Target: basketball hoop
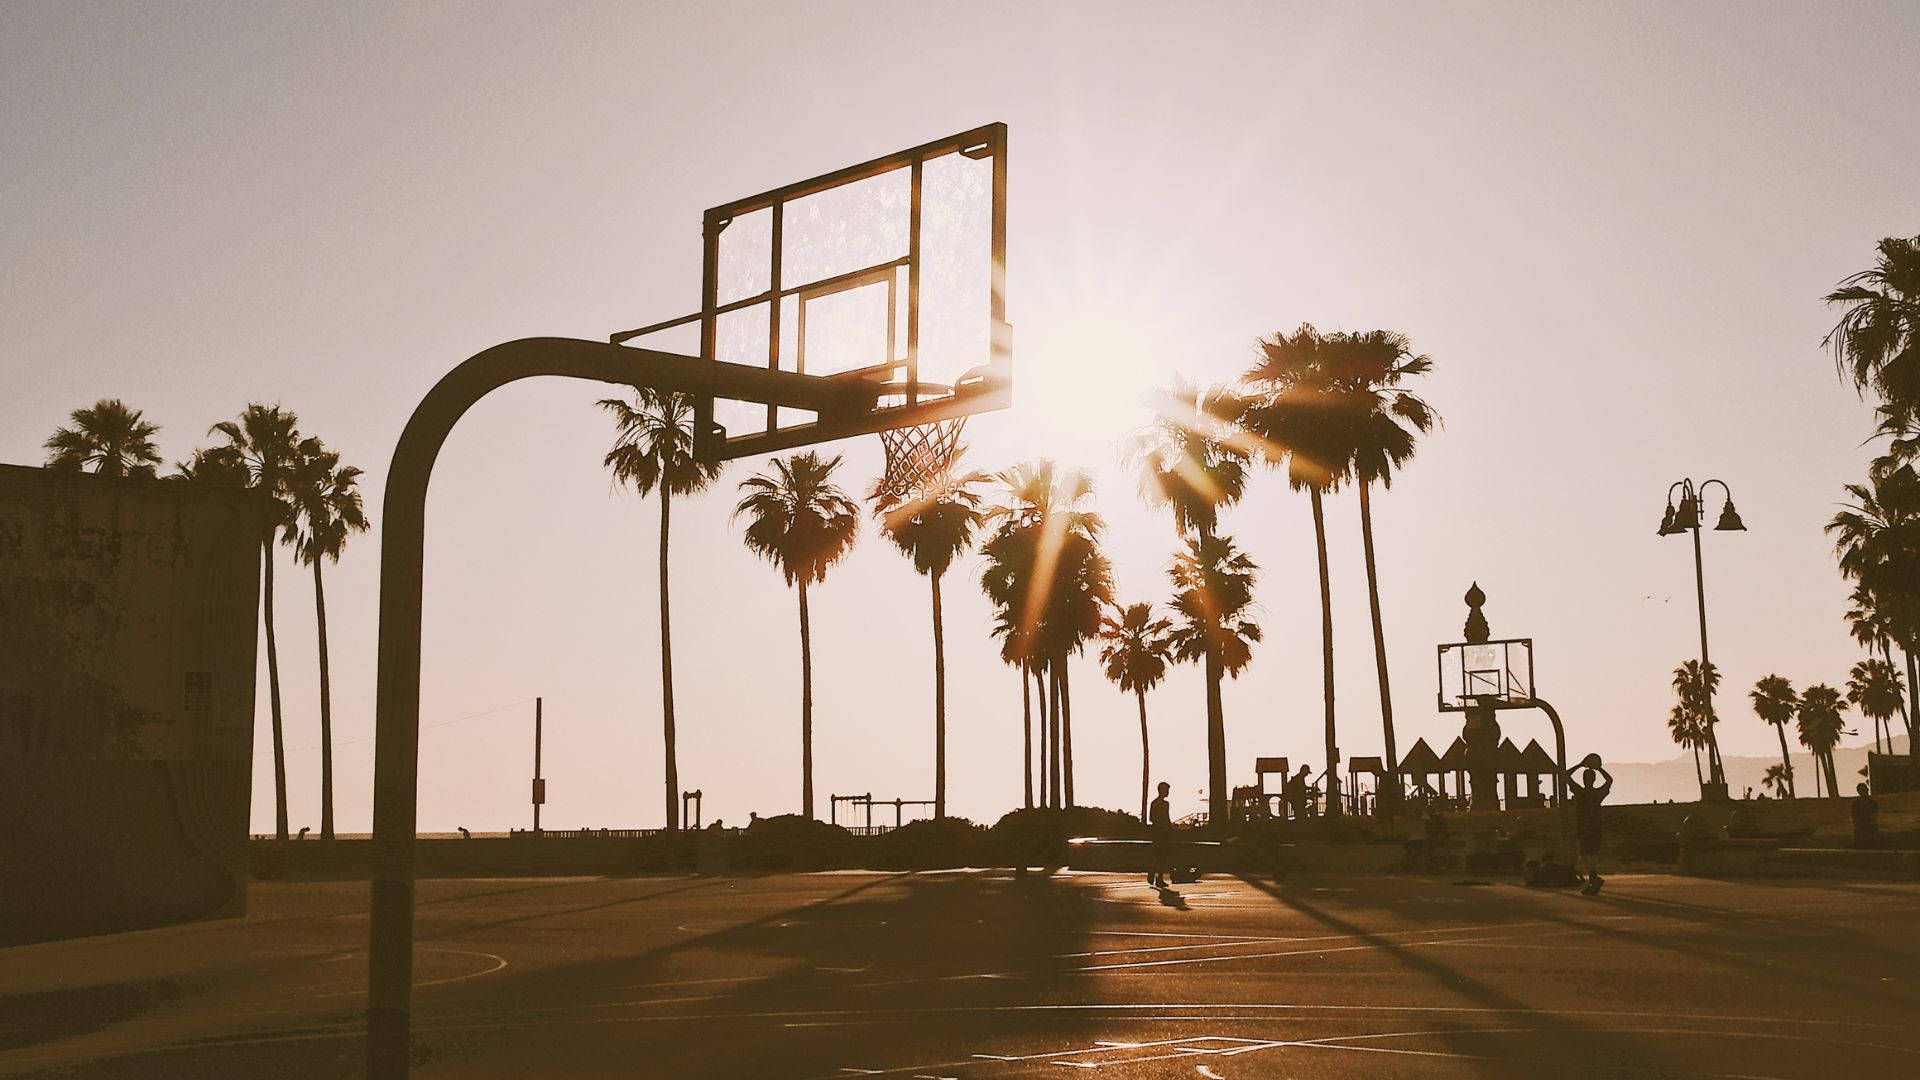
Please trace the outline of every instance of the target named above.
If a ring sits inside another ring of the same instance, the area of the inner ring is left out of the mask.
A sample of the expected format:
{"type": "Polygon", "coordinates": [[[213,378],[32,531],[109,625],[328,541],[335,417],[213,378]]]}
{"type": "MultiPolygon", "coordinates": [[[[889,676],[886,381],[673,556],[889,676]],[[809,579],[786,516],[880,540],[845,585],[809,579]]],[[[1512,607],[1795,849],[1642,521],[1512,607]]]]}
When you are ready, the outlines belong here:
{"type": "Polygon", "coordinates": [[[963,415],[933,422],[879,431],[885,452],[885,471],[880,485],[883,490],[901,499],[923,492],[950,471],[961,448],[959,439],[967,418],[963,415]]]}

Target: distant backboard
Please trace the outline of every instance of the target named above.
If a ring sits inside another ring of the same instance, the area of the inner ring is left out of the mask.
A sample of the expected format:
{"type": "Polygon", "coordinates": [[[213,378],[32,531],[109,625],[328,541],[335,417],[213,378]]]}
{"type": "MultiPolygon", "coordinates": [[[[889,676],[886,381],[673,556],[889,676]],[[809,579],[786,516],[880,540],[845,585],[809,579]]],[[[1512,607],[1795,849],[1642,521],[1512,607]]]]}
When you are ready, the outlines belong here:
{"type": "Polygon", "coordinates": [[[1534,697],[1534,689],[1531,639],[1506,639],[1481,643],[1453,643],[1438,647],[1439,687],[1438,707],[1442,711],[1463,711],[1476,704],[1487,704],[1497,708],[1529,707],[1534,697]]]}
{"type": "Polygon", "coordinates": [[[708,460],[723,460],[1004,408],[1011,403],[1011,335],[1005,317],[1006,125],[992,124],[706,210],[701,312],[614,337],[616,343],[698,321],[702,359],[806,377],[797,396],[814,408],[724,392],[697,400],[697,454],[708,460]]]}

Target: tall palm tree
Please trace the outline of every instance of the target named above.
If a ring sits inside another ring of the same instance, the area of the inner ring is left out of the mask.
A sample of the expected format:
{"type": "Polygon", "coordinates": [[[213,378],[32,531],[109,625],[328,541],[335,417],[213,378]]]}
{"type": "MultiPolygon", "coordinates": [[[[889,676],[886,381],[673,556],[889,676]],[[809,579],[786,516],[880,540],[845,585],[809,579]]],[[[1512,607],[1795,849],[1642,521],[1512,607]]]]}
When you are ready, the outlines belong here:
{"type": "Polygon", "coordinates": [[[1175,591],[1172,606],[1175,616],[1171,641],[1175,660],[1202,663],[1206,684],[1209,809],[1209,822],[1224,824],[1228,819],[1229,791],[1227,786],[1224,723],[1221,686],[1223,676],[1236,677],[1250,662],[1252,645],[1262,639],[1262,630],[1249,616],[1258,566],[1244,553],[1239,551],[1230,537],[1217,536],[1187,541],[1167,570],[1175,591]]]}
{"type": "Polygon", "coordinates": [[[129,408],[121,399],[100,399],[92,406],[73,410],[70,414],[70,427],[58,427],[43,445],[48,452],[47,467],[59,471],[90,471],[103,476],[153,478],[162,460],[152,440],[159,430],[158,425],[145,421],[141,410],[129,408]]]}
{"type": "Polygon", "coordinates": [[[1766,770],[1763,779],[1763,788],[1771,790],[1776,798],[1792,798],[1792,771],[1789,765],[1769,765],[1766,770]]]}
{"type": "Polygon", "coordinates": [[[1793,772],[1784,729],[1785,725],[1795,717],[1798,706],[1798,697],[1789,681],[1778,674],[1770,674],[1757,681],[1749,696],[1754,711],[1762,720],[1775,728],[1779,740],[1785,786],[1784,791],[1787,797],[1797,797],[1793,782],[1793,772]]]}
{"type": "Polygon", "coordinates": [[[1827,304],[1844,306],[1843,314],[1822,343],[1832,349],[1838,371],[1862,392],[1873,390],[1890,406],[1909,414],[1920,408],[1920,238],[1888,237],[1879,242],[1876,266],[1843,279],[1837,288],[1825,297],[1827,304]]]}
{"type": "Polygon", "coordinates": [[[1374,331],[1355,336],[1351,362],[1343,375],[1352,385],[1348,420],[1354,446],[1353,468],[1358,500],[1388,776],[1383,780],[1382,793],[1396,801],[1401,791],[1384,634],[1376,566],[1370,492],[1373,483],[1390,490],[1394,473],[1414,457],[1416,436],[1431,432],[1439,418],[1426,402],[1401,386],[1405,381],[1432,371],[1431,358],[1413,354],[1407,337],[1392,331],[1374,331]]]}
{"type": "Polygon", "coordinates": [[[1252,393],[1239,421],[1268,465],[1285,468],[1290,488],[1308,492],[1313,521],[1320,587],[1323,689],[1328,814],[1340,813],[1333,648],[1333,626],[1323,498],[1351,476],[1355,450],[1352,427],[1345,419],[1352,411],[1338,376],[1358,349],[1351,334],[1322,334],[1307,323],[1291,334],[1280,332],[1256,341],[1259,357],[1243,376],[1252,393]]]}
{"type": "Polygon", "coordinates": [[[672,497],[693,495],[706,488],[721,474],[723,463],[698,460],[694,454],[694,406],[686,395],[649,388],[636,388],[632,402],[615,398],[599,400],[596,404],[614,416],[616,440],[603,459],[616,484],[627,483],[642,497],[659,492],[660,508],[658,568],[666,829],[679,829],[680,797],[678,778],[670,619],[669,545],[672,497]]]}
{"type": "Polygon", "coordinates": [[[1679,741],[1678,727],[1683,716],[1686,728],[1693,733],[1696,772],[1699,772],[1699,751],[1704,748],[1711,752],[1714,745],[1712,727],[1717,720],[1712,708],[1713,696],[1721,680],[1717,667],[1711,664],[1706,665],[1704,681],[1700,661],[1689,660],[1674,668],[1672,685],[1677,697],[1670,723],[1679,741]]]}
{"type": "Polygon", "coordinates": [[[341,464],[340,453],[326,449],[317,438],[309,438],[299,444],[299,458],[291,486],[297,518],[291,533],[297,559],[312,568],[316,609],[321,739],[321,837],[334,839],[334,817],[329,652],[322,564],[328,561],[337,564],[350,536],[369,529],[358,484],[362,469],[341,464]]]}
{"type": "MultiPolygon", "coordinates": [[[[984,518],[980,497],[973,489],[986,478],[977,472],[957,472],[950,466],[910,492],[878,479],[869,494],[883,534],[912,561],[917,572],[930,578],[934,652],[935,773],[934,817],[946,817],[946,741],[945,674],[941,582],[954,560],[971,546],[984,518]]],[[[965,452],[956,451],[955,462],[965,452]]]]}
{"type": "Polygon", "coordinates": [[[273,550],[285,530],[292,528],[295,516],[291,487],[300,458],[296,415],[275,405],[249,403],[236,420],[223,421],[210,427],[210,433],[227,439],[221,448],[224,458],[246,474],[248,486],[264,493],[268,510],[263,542],[263,623],[267,648],[269,692],[276,794],[276,836],[284,841],[288,835],[288,824],[283,725],[273,604],[273,550]]]}
{"type": "Polygon", "coordinates": [[[1141,790],[1141,820],[1144,824],[1148,818],[1150,778],[1150,745],[1145,695],[1165,678],[1172,653],[1172,623],[1164,618],[1155,618],[1151,603],[1130,604],[1117,612],[1118,617],[1103,616],[1100,634],[1103,643],[1100,654],[1106,676],[1124,692],[1134,693],[1137,702],[1142,750],[1141,790]]]}
{"type": "Polygon", "coordinates": [[[1838,794],[1832,752],[1843,732],[1842,712],[1848,707],[1838,690],[1824,684],[1815,684],[1801,692],[1797,716],[1798,738],[1813,754],[1816,764],[1816,780],[1824,773],[1827,796],[1832,797],[1838,794]]]}
{"type": "MultiPolygon", "coordinates": [[[[1920,477],[1912,463],[1899,463],[1890,457],[1874,461],[1865,483],[1845,485],[1849,500],[1825,528],[1834,539],[1841,574],[1857,584],[1854,595],[1857,606],[1872,622],[1868,630],[1855,623],[1855,638],[1878,633],[1900,644],[1906,660],[1908,696],[1907,724],[1910,741],[1920,720],[1920,670],[1916,670],[1916,653],[1920,651],[1920,477]]],[[[1890,647],[1882,655],[1890,659],[1890,647]]]]}
{"type": "Polygon", "coordinates": [[[1112,566],[1098,544],[1105,520],[1084,506],[1094,493],[1091,478],[1080,469],[1059,470],[1050,460],[1019,465],[995,475],[1004,488],[1003,501],[986,512],[997,528],[981,548],[987,562],[980,581],[1005,632],[1024,645],[1040,689],[1045,751],[1043,804],[1054,806],[1074,804],[1070,682],[1067,661],[1098,633],[1103,607],[1112,602],[1112,566]]]}
{"type": "Polygon", "coordinates": [[[858,536],[859,506],[831,481],[843,458],[823,458],[809,451],[771,460],[769,470],[740,482],[742,495],[733,512],[734,519],[748,518],[743,539],[749,550],[778,566],[787,584],[797,586],[802,670],[802,815],[814,818],[813,777],[811,645],[808,603],[808,586],[823,581],[827,571],[847,556],[858,536]]]}
{"type": "Polygon", "coordinates": [[[1885,725],[1888,744],[1892,738],[1892,720],[1904,707],[1904,686],[1900,673],[1889,661],[1879,658],[1869,658],[1855,663],[1850,670],[1846,694],[1847,700],[1874,723],[1875,751],[1881,750],[1881,728],[1885,725]]]}

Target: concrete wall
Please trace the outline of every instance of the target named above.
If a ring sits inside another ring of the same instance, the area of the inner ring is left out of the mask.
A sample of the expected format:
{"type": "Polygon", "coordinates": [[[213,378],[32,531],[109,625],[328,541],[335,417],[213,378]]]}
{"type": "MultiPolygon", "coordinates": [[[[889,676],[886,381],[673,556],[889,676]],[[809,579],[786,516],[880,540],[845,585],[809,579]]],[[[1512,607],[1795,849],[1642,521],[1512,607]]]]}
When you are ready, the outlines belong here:
{"type": "Polygon", "coordinates": [[[0,830],[0,926],[93,928],[148,925],[244,909],[261,525],[257,500],[247,492],[169,481],[125,480],[0,465],[0,830]]]}

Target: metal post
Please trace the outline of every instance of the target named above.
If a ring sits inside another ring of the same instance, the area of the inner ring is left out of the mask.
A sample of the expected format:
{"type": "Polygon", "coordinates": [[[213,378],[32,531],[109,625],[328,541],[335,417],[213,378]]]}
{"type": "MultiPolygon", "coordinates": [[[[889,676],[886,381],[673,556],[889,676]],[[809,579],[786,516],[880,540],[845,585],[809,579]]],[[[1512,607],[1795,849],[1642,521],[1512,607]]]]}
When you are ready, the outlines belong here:
{"type": "Polygon", "coordinates": [[[1713,730],[1715,718],[1705,608],[1703,557],[1701,534],[1704,515],[1704,499],[1695,495],[1695,523],[1692,530],[1694,551],[1696,559],[1696,584],[1700,637],[1702,696],[1706,706],[1706,715],[1703,719],[1707,731],[1709,748],[1710,782],[1720,794],[1725,795],[1725,777],[1717,743],[1717,733],[1713,730]]]}
{"type": "Polygon", "coordinates": [[[368,1074],[378,1080],[406,1077],[409,1072],[415,841],[417,821],[421,620],[426,494],[433,466],[450,429],[475,402],[497,387],[532,376],[561,376],[710,397],[717,392],[817,409],[828,403],[807,404],[799,400],[828,388],[800,376],[651,350],[564,338],[531,338],[500,344],[470,358],[441,379],[415,409],[399,439],[388,472],[382,510],[372,868],[369,941],[368,1074]]]}
{"type": "Polygon", "coordinates": [[[544,797],[541,762],[542,736],[542,697],[536,697],[534,757],[533,829],[536,834],[541,833],[540,814],[544,797]]]}
{"type": "Polygon", "coordinates": [[[1556,744],[1556,753],[1559,770],[1554,776],[1555,812],[1559,827],[1560,841],[1564,850],[1571,851],[1568,838],[1570,831],[1566,793],[1567,767],[1564,728],[1560,717],[1551,704],[1545,700],[1535,697],[1530,704],[1540,709],[1547,715],[1554,729],[1556,744]]]}

